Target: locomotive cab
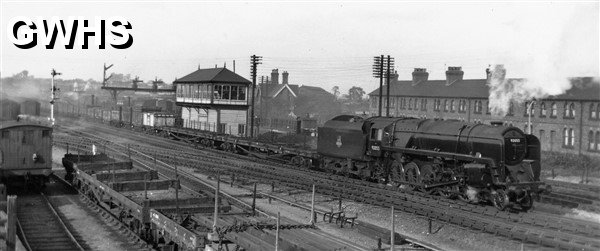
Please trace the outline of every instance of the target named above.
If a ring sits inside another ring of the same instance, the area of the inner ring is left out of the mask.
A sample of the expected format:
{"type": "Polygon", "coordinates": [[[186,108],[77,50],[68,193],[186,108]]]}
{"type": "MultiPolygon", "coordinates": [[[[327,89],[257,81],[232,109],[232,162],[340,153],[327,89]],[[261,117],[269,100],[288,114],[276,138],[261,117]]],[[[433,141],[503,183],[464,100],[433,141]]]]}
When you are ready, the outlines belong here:
{"type": "Polygon", "coordinates": [[[368,119],[365,123],[366,128],[369,133],[368,138],[368,142],[366,154],[373,157],[381,157],[383,152],[382,151],[382,147],[389,146],[393,140],[393,126],[397,118],[391,118],[373,117],[368,119]]]}

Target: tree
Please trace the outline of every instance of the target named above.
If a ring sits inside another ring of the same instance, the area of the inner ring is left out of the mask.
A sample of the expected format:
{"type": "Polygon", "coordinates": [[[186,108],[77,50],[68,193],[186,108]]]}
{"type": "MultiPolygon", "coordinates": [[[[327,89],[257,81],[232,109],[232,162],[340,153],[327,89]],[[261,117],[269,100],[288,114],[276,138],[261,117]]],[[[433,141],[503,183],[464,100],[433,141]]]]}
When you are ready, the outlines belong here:
{"type": "Polygon", "coordinates": [[[348,94],[349,100],[354,103],[360,103],[363,99],[364,94],[365,96],[365,91],[360,87],[353,86],[353,87],[349,89],[348,94]]]}
{"type": "Polygon", "coordinates": [[[340,94],[339,90],[339,86],[335,86],[332,88],[332,92],[335,97],[336,101],[337,100],[340,94]]]}

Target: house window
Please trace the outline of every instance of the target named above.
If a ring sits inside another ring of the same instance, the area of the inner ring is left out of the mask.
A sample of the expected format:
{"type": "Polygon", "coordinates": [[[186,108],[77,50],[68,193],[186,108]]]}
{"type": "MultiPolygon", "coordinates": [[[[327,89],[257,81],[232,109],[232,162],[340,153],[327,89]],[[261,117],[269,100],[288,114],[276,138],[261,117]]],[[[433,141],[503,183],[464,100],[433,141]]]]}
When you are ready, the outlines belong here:
{"type": "Polygon", "coordinates": [[[539,133],[539,138],[541,147],[543,144],[545,133],[545,131],[544,130],[540,130],[539,133]]]}
{"type": "Polygon", "coordinates": [[[590,105],[590,119],[596,119],[597,117],[596,105],[593,103],[591,104],[590,105]]]}
{"type": "Polygon", "coordinates": [[[543,101],[540,105],[540,115],[541,117],[545,117],[547,113],[546,107],[544,102],[543,101]]]}
{"type": "Polygon", "coordinates": [[[600,151],[600,131],[596,131],[595,142],[596,143],[595,150],[600,151]]]}
{"type": "Polygon", "coordinates": [[[557,115],[557,105],[556,103],[552,103],[551,108],[551,117],[556,117],[557,115]]]}
{"type": "Polygon", "coordinates": [[[588,150],[592,150],[591,151],[595,150],[596,144],[595,140],[595,136],[594,131],[590,130],[588,135],[589,145],[588,150]]]}
{"type": "Polygon", "coordinates": [[[573,118],[576,116],[576,108],[574,103],[571,103],[569,106],[569,115],[572,119],[573,118]]]}
{"type": "Polygon", "coordinates": [[[574,146],[575,140],[574,129],[570,128],[565,128],[563,131],[564,141],[562,146],[569,147],[569,148],[574,146]]]}
{"type": "Polygon", "coordinates": [[[550,136],[550,151],[554,150],[553,149],[555,139],[556,135],[556,131],[552,130],[551,129],[550,136]]]}
{"type": "Polygon", "coordinates": [[[532,118],[535,114],[535,103],[527,102],[525,102],[524,109],[525,109],[524,114],[524,116],[529,116],[531,114],[532,118]]]}
{"type": "Polygon", "coordinates": [[[460,100],[459,103],[459,112],[464,113],[466,112],[466,101],[464,100],[460,100]]]}
{"type": "Polygon", "coordinates": [[[474,113],[481,114],[482,110],[482,101],[475,101],[474,113]]]}

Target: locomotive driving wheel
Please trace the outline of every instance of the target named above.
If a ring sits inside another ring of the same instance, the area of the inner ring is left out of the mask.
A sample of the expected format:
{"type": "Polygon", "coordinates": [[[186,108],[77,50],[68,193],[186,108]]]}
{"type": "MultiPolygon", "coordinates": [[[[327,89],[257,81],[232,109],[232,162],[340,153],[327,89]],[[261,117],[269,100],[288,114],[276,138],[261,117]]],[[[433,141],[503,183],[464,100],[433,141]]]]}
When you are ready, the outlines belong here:
{"type": "Polygon", "coordinates": [[[436,183],[438,179],[436,173],[435,167],[429,164],[426,164],[420,168],[421,178],[423,183],[426,184],[431,184],[436,183]]]}
{"type": "Polygon", "coordinates": [[[387,174],[385,169],[385,165],[380,161],[376,161],[373,167],[374,171],[373,173],[372,171],[373,176],[372,179],[376,181],[380,184],[385,184],[387,179],[387,174]]]}
{"type": "Polygon", "coordinates": [[[508,207],[509,203],[509,199],[507,193],[503,190],[496,190],[491,193],[492,201],[493,205],[498,209],[501,211],[502,211],[508,207]]]}
{"type": "Polygon", "coordinates": [[[390,166],[390,181],[389,183],[393,186],[397,187],[401,186],[401,182],[403,181],[402,176],[403,171],[403,167],[401,162],[397,160],[393,160],[393,161],[390,166]]]}
{"type": "Polygon", "coordinates": [[[405,182],[412,183],[407,185],[410,189],[414,189],[418,186],[415,184],[420,184],[421,182],[421,174],[419,168],[417,164],[413,162],[411,162],[404,166],[403,179],[405,182]]]}

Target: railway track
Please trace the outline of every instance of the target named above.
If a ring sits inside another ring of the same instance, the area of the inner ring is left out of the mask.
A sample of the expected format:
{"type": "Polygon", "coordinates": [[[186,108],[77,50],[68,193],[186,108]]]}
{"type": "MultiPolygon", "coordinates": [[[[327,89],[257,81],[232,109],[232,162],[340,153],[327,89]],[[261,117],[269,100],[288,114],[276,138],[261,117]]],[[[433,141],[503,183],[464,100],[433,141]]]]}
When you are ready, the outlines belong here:
{"type": "MultiPolygon", "coordinates": [[[[227,157],[218,158],[202,156],[178,149],[171,151],[157,146],[154,151],[157,155],[162,152],[161,157],[165,157],[164,161],[174,165],[186,166],[193,169],[200,169],[204,172],[213,173],[233,173],[267,182],[275,180],[282,185],[308,190],[312,184],[316,184],[320,193],[352,199],[361,202],[388,207],[393,205],[402,210],[438,220],[510,238],[543,246],[572,249],[595,249],[600,248],[600,243],[597,239],[600,228],[598,224],[594,224],[557,217],[538,217],[528,214],[514,214],[498,211],[491,207],[484,207],[453,201],[413,194],[409,192],[400,193],[393,188],[371,183],[348,179],[337,176],[325,176],[321,173],[307,170],[290,172],[281,172],[280,168],[250,163],[238,166],[232,164],[227,157]],[[203,165],[192,165],[192,161],[203,165]]],[[[151,150],[147,146],[144,151],[151,150]]],[[[121,145],[121,152],[125,151],[121,145]]]]}
{"type": "MultiPolygon", "coordinates": [[[[366,250],[366,248],[355,244],[340,240],[323,232],[307,229],[315,226],[308,225],[298,225],[291,222],[288,226],[305,229],[306,231],[294,234],[288,233],[284,233],[284,243],[300,243],[302,247],[308,247],[308,250],[320,250],[326,247],[333,247],[332,245],[342,248],[349,248],[352,250],[366,250]],[[305,242],[297,238],[306,238],[305,242]]],[[[174,176],[173,168],[167,168],[161,167],[163,161],[158,161],[159,165],[153,164],[150,156],[136,150],[132,149],[131,154],[137,156],[132,161],[147,169],[151,169],[159,171],[159,175],[168,178],[174,176]]],[[[203,190],[212,189],[208,183],[202,181],[189,172],[188,174],[185,170],[179,169],[179,178],[183,186],[191,190],[203,190]]],[[[228,201],[233,201],[232,205],[238,206],[239,208],[249,210],[252,206],[240,200],[221,191],[220,194],[225,196],[228,201]]],[[[230,215],[236,220],[230,221],[224,220],[223,224],[235,224],[248,219],[239,215],[230,215]]],[[[128,158],[123,155],[124,151],[120,149],[114,149],[114,145],[105,147],[106,149],[116,154],[121,153],[121,158],[125,159],[128,158]]],[[[197,224],[187,224],[189,226],[212,225],[212,220],[210,223],[206,222],[196,221],[197,224]]],[[[273,218],[273,216],[259,210],[256,210],[258,214],[269,218],[273,218]]],[[[263,241],[258,247],[262,247],[269,246],[269,244],[263,241]]],[[[71,146],[77,148],[81,147],[71,142],[71,146]]],[[[61,144],[63,140],[57,139],[55,143],[61,144]]],[[[202,226],[201,231],[206,231],[202,226]]],[[[263,250],[260,248],[254,250],[263,250]]],[[[190,218],[194,220],[198,218],[190,218]]]]}
{"type": "Polygon", "coordinates": [[[18,197],[17,204],[17,211],[18,223],[23,235],[22,241],[24,246],[29,250],[84,250],[83,246],[79,242],[71,232],[58,212],[55,207],[50,201],[45,194],[41,193],[40,194],[24,195],[18,197]]]}

